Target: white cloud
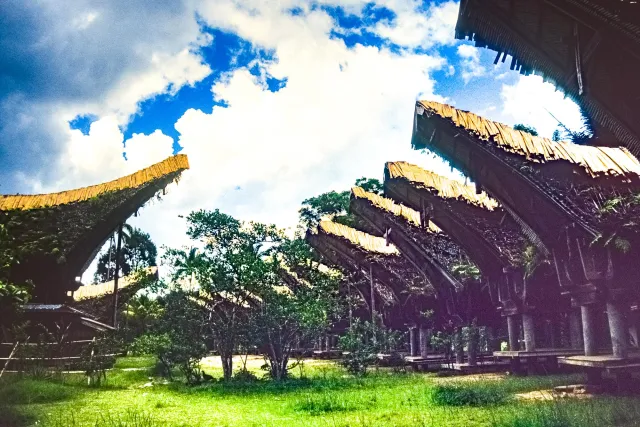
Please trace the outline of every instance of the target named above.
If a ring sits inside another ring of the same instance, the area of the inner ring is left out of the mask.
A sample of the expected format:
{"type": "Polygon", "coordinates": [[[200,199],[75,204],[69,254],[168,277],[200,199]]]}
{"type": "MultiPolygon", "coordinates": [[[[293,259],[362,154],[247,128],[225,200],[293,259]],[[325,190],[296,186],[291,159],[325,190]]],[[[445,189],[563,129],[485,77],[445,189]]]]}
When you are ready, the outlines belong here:
{"type": "Polygon", "coordinates": [[[543,82],[542,77],[532,75],[530,76],[520,76],[519,80],[513,85],[502,85],[501,96],[503,103],[503,114],[513,124],[520,123],[534,127],[541,136],[551,137],[554,130],[558,127],[558,123],[554,116],[572,130],[579,130],[582,123],[582,116],[579,108],[570,98],[565,98],[562,92],[556,90],[552,84],[543,82]]]}
{"type": "MultiPolygon", "coordinates": [[[[191,169],[161,203],[146,207],[132,222],[150,232],[156,243],[178,246],[186,243],[184,220],[177,218],[199,208],[224,210],[241,218],[294,226],[300,204],[303,199],[331,189],[341,190],[349,187],[360,176],[373,176],[381,179],[385,160],[405,160],[444,170],[443,165],[410,148],[414,103],[417,98],[443,99],[435,95],[431,72],[446,65],[443,58],[406,52],[397,54],[385,49],[357,46],[349,50],[341,40],[329,38],[334,20],[320,9],[296,17],[284,11],[298,2],[237,2],[220,0],[201,4],[184,15],[192,20],[195,11],[211,26],[234,32],[258,46],[274,50],[278,61],[259,64],[275,77],[288,79],[286,87],[275,93],[270,92],[245,69],[235,70],[213,86],[214,97],[228,101],[229,108],[216,107],[211,113],[189,108],[175,124],[185,153],[189,156],[191,169]]],[[[136,48],[138,64],[135,68],[120,70],[107,87],[96,95],[83,100],[57,103],[55,118],[62,123],[78,113],[95,112],[102,118],[92,124],[89,135],[67,129],[58,135],[64,143],[57,159],[58,176],[43,185],[38,178],[32,188],[59,189],[91,184],[120,176],[164,158],[171,152],[171,139],[159,131],[146,135],[135,135],[124,143],[119,126],[126,122],[141,100],[203,78],[210,70],[188,46],[206,42],[200,33],[190,33],[166,49],[156,44],[153,49],[136,48]]],[[[413,0],[399,0],[386,3],[399,17],[393,27],[378,26],[375,31],[407,47],[428,47],[453,41],[453,24],[458,7],[451,1],[423,12],[413,0]]],[[[358,14],[365,2],[357,1],[346,7],[358,14]]],[[[85,31],[103,22],[102,12],[85,31]]]]}
{"type": "Polygon", "coordinates": [[[487,71],[485,67],[480,64],[480,50],[474,46],[468,45],[459,45],[457,49],[457,53],[460,58],[461,74],[463,81],[467,83],[475,78],[481,77],[487,74],[487,71]]]}
{"type": "Polygon", "coordinates": [[[438,44],[444,45],[455,44],[454,31],[458,13],[458,2],[450,1],[437,5],[433,4],[425,11],[421,10],[423,3],[411,1],[389,1],[386,6],[395,12],[397,16],[393,23],[381,22],[376,25],[375,32],[381,36],[399,45],[414,48],[422,48],[426,49],[438,44]]]}

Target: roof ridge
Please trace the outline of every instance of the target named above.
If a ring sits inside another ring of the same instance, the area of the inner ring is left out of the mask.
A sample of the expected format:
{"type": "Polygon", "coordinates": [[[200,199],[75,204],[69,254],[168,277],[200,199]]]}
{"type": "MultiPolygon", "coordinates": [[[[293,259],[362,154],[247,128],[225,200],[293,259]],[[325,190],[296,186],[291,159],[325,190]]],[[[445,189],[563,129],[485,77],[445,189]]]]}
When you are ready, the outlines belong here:
{"type": "Polygon", "coordinates": [[[434,101],[423,100],[417,101],[418,107],[451,121],[458,127],[474,133],[479,139],[493,142],[500,148],[505,151],[523,156],[529,161],[537,163],[543,163],[556,160],[565,160],[582,168],[592,177],[605,176],[623,176],[634,175],[640,179],[640,161],[624,147],[612,147],[581,145],[566,141],[553,141],[545,137],[535,136],[527,132],[516,130],[509,126],[499,122],[486,119],[472,112],[455,108],[449,105],[434,101]]]}
{"type": "Polygon", "coordinates": [[[391,179],[401,178],[438,191],[438,195],[444,198],[463,199],[467,202],[484,208],[489,210],[493,210],[499,207],[499,203],[484,192],[477,194],[474,186],[462,183],[442,176],[407,162],[402,161],[398,162],[386,162],[386,169],[391,179]]]}
{"type": "Polygon", "coordinates": [[[189,164],[187,156],[183,154],[178,154],[133,173],[105,183],[55,193],[26,195],[21,194],[13,195],[0,195],[0,210],[33,209],[84,201],[106,193],[129,188],[136,188],[161,177],[179,171],[189,169],[189,164]]]}

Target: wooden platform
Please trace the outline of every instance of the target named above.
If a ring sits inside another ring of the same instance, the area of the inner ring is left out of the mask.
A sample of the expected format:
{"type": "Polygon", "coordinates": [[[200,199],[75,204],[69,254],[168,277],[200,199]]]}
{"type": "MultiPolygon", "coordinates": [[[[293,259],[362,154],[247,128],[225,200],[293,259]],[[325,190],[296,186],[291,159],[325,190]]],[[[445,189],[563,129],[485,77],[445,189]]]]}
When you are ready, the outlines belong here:
{"type": "Polygon", "coordinates": [[[485,361],[472,366],[467,363],[444,363],[440,365],[440,369],[450,369],[468,374],[477,373],[483,373],[498,372],[506,370],[510,365],[508,361],[485,361]]]}
{"type": "Polygon", "coordinates": [[[611,354],[605,355],[586,356],[584,355],[565,357],[558,358],[558,362],[561,364],[603,370],[610,372],[634,371],[636,370],[640,371],[640,353],[632,353],[626,358],[620,358],[611,354]]]}
{"type": "Polygon", "coordinates": [[[581,349],[557,349],[553,348],[545,349],[541,348],[533,351],[520,350],[516,351],[499,351],[493,352],[493,356],[497,358],[513,359],[516,358],[524,359],[553,357],[578,356],[585,352],[581,349]]]}

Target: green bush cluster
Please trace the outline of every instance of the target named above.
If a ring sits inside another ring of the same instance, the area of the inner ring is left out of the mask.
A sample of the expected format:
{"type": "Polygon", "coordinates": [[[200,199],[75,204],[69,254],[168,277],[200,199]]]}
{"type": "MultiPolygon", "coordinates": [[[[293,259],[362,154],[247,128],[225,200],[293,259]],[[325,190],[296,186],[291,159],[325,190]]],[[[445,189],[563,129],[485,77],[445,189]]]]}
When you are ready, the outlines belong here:
{"type": "Polygon", "coordinates": [[[510,396],[505,390],[495,387],[490,387],[479,384],[443,384],[434,386],[431,396],[432,401],[437,405],[446,406],[485,406],[496,405],[505,403],[509,400],[510,396]]]}

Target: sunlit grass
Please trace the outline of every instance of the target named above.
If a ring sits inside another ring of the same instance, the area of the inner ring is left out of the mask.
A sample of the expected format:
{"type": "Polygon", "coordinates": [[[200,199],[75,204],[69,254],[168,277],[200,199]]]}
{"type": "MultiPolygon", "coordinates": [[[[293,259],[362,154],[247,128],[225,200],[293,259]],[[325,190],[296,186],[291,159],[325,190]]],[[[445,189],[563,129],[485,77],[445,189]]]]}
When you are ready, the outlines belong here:
{"type": "MultiPolygon", "coordinates": [[[[515,398],[515,393],[551,388],[555,385],[574,383],[582,378],[563,376],[508,378],[471,381],[463,377],[437,378],[433,375],[392,373],[382,370],[362,378],[352,378],[331,362],[321,361],[307,363],[301,377],[296,370],[292,379],[281,383],[265,380],[248,383],[226,383],[215,381],[190,388],[177,381],[165,385],[160,378],[152,378],[153,358],[123,358],[107,376],[107,382],[99,388],[87,386],[85,376],[77,374],[54,380],[3,378],[0,388],[0,425],[12,426],[31,425],[56,426],[288,426],[513,426],[584,426],[633,425],[640,415],[640,397],[603,397],[581,400],[568,399],[550,402],[524,402],[515,398]]],[[[217,377],[221,375],[214,359],[209,359],[202,365],[206,372],[217,377]]],[[[254,357],[246,366],[259,375],[262,361],[254,357]]]]}

